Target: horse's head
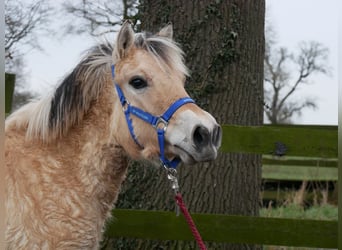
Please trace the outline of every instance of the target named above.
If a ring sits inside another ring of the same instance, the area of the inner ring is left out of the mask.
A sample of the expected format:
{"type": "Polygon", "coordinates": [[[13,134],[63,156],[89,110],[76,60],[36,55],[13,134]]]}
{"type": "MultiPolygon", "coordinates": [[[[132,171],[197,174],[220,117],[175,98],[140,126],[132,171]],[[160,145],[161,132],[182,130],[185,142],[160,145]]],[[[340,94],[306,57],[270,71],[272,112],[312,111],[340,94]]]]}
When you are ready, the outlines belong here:
{"type": "Polygon", "coordinates": [[[165,159],[178,159],[187,164],[212,160],[216,158],[218,149],[221,143],[221,129],[214,118],[207,112],[201,109],[188,98],[185,104],[180,105],[174,110],[166,127],[165,122],[155,121],[154,127],[146,121],[162,115],[175,101],[189,96],[184,88],[187,70],[183,62],[182,52],[172,39],[172,25],[167,26],[154,35],[146,33],[134,33],[130,24],[126,21],[119,32],[113,52],[113,58],[115,66],[114,82],[118,85],[121,101],[116,103],[115,115],[119,122],[115,129],[117,140],[132,157],[153,160],[159,159],[161,149],[159,145],[156,131],[165,129],[164,140],[165,159]],[[148,115],[152,116],[145,118],[134,115],[134,110],[125,117],[121,109],[131,109],[128,105],[143,110],[141,116],[148,115]],[[131,133],[128,126],[132,126],[131,133]]]}

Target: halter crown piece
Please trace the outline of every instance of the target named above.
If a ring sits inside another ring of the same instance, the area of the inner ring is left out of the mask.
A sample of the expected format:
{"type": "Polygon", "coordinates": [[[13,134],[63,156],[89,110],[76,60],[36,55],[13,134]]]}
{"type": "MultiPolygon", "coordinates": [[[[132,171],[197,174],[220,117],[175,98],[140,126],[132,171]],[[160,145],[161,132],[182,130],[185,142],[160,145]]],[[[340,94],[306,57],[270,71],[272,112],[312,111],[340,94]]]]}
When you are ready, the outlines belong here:
{"type": "MultiPolygon", "coordinates": [[[[155,116],[137,107],[131,105],[125,97],[123,92],[119,85],[114,82],[115,87],[121,104],[124,112],[128,128],[132,138],[139,147],[143,148],[143,146],[138,140],[137,136],[135,135],[132,121],[130,117],[131,114],[144,121],[152,125],[156,129],[157,133],[158,140],[160,152],[159,158],[163,166],[167,168],[171,168],[175,169],[180,162],[180,160],[176,158],[170,161],[165,156],[164,152],[165,134],[169,121],[174,113],[182,106],[188,103],[195,103],[194,100],[189,97],[180,98],[171,105],[163,114],[159,116],[155,116]]],[[[115,67],[114,65],[111,66],[113,82],[115,75],[115,67]]]]}

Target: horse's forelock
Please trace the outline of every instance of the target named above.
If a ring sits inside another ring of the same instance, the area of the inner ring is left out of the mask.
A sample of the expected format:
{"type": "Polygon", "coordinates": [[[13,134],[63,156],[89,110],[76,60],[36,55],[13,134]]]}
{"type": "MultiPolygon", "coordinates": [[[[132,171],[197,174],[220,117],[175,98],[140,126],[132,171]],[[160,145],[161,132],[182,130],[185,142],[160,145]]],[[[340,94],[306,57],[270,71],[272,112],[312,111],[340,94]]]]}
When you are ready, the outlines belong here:
{"type": "Polygon", "coordinates": [[[170,39],[165,37],[157,36],[147,32],[146,32],[136,34],[135,41],[134,43],[137,48],[141,48],[147,51],[153,55],[158,61],[158,65],[164,65],[171,69],[173,69],[182,73],[185,75],[189,75],[188,70],[184,63],[183,52],[176,42],[170,39]]]}

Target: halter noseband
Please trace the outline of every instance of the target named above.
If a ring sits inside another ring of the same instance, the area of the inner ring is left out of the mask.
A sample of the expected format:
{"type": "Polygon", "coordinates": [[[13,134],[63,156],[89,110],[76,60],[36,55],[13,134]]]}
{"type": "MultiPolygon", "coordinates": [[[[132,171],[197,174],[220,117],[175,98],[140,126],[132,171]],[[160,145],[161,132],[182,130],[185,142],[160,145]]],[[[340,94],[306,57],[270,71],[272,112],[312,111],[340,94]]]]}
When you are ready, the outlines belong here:
{"type": "MultiPolygon", "coordinates": [[[[180,161],[180,160],[176,158],[170,161],[165,156],[164,152],[165,134],[169,121],[174,113],[182,106],[188,103],[195,103],[194,100],[189,97],[180,98],[176,101],[160,116],[155,116],[137,107],[131,105],[125,97],[123,92],[119,86],[119,85],[114,82],[114,83],[118,96],[124,112],[129,131],[132,137],[135,142],[139,147],[144,148],[139,142],[134,132],[133,124],[129,114],[131,114],[152,125],[156,129],[157,133],[160,152],[160,156],[159,157],[163,166],[169,168],[176,168],[180,161]]],[[[113,82],[114,81],[115,71],[115,66],[111,65],[112,73],[113,82]]]]}

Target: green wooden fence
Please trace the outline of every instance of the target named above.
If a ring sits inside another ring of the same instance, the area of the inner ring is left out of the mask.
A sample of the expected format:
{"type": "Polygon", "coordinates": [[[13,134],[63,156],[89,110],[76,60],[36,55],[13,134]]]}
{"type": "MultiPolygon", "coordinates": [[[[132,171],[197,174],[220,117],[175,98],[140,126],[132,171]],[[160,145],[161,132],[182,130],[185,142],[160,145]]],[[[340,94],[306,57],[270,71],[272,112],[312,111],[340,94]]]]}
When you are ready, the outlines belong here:
{"type": "MultiPolygon", "coordinates": [[[[292,219],[269,218],[245,216],[236,216],[212,214],[191,214],[202,236],[205,241],[258,244],[271,245],[294,246],[326,248],[337,248],[338,228],[337,221],[302,220],[292,219]]],[[[117,209],[113,211],[114,220],[108,226],[106,232],[106,237],[125,237],[147,239],[172,240],[193,240],[193,237],[182,215],[178,217],[173,212],[130,210],[121,210],[117,209]]]]}
{"type": "MultiPolygon", "coordinates": [[[[263,170],[268,168],[272,170],[281,167],[289,169],[295,175],[300,171],[304,171],[303,176],[312,168],[318,169],[323,171],[329,168],[337,171],[337,126],[268,126],[252,127],[223,125],[223,140],[221,150],[225,152],[241,152],[267,154],[263,159],[263,170]],[[287,147],[286,156],[280,157],[271,155],[277,150],[275,145],[280,142],[287,147]]],[[[330,221],[308,220],[254,217],[248,216],[216,215],[211,214],[193,214],[194,220],[204,240],[207,241],[272,245],[326,248],[337,248],[338,238],[338,221],[330,221]]],[[[108,237],[127,237],[147,239],[174,240],[192,240],[191,234],[183,217],[177,217],[174,213],[158,211],[118,210],[113,211],[114,220],[108,226],[106,233],[108,237]]]]}
{"type": "Polygon", "coordinates": [[[338,159],[336,158],[305,157],[287,156],[280,157],[276,157],[269,155],[263,155],[262,166],[262,178],[269,180],[281,180],[300,181],[304,180],[315,181],[338,181],[338,159]]]}
{"type": "Polygon", "coordinates": [[[223,141],[221,150],[224,152],[245,152],[265,154],[267,155],[272,154],[276,151],[276,143],[281,143],[287,147],[286,155],[293,156],[319,157],[324,158],[337,158],[338,153],[337,143],[337,126],[326,126],[304,125],[269,125],[250,127],[252,126],[239,126],[223,125],[223,141]]]}
{"type": "MultiPolygon", "coordinates": [[[[256,127],[223,125],[223,133],[222,152],[238,152],[263,154],[263,176],[270,178],[279,178],[279,172],[291,172],[297,174],[301,171],[300,178],[307,175],[312,179],[318,179],[325,175],[329,178],[336,177],[335,172],[327,174],[326,170],[337,171],[337,126],[262,126],[256,127]],[[274,155],[277,151],[277,146],[279,142],[285,149],[285,156],[279,157],[274,155]]],[[[259,217],[210,214],[193,214],[194,220],[205,241],[292,246],[299,246],[325,248],[337,248],[338,238],[338,221],[299,220],[295,219],[265,218],[259,217]]],[[[146,239],[173,240],[193,240],[191,233],[183,217],[171,212],[156,211],[126,210],[114,209],[113,213],[114,219],[108,224],[105,234],[109,237],[126,237],[146,239]]],[[[6,74],[6,113],[10,112],[15,76],[6,74]]],[[[284,176],[289,176],[289,173],[285,173],[284,176]]]]}
{"type": "Polygon", "coordinates": [[[10,113],[12,105],[12,101],[14,89],[15,81],[15,76],[14,74],[10,74],[6,73],[5,76],[5,114],[7,115],[10,113]]]}

